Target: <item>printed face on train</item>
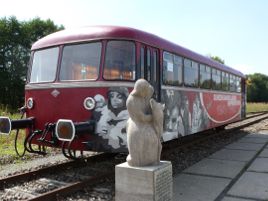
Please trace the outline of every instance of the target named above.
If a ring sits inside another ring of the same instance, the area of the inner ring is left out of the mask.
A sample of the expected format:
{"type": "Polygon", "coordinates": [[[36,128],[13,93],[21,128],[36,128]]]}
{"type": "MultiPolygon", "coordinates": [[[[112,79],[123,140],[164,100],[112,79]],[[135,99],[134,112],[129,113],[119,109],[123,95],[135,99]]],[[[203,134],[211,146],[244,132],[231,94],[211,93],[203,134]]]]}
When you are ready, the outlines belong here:
{"type": "Polygon", "coordinates": [[[177,132],[178,130],[178,123],[179,111],[177,107],[175,107],[171,109],[167,109],[167,131],[172,132],[177,132]]]}
{"type": "Polygon", "coordinates": [[[123,106],[124,104],[123,100],[124,102],[123,96],[119,93],[115,91],[111,91],[109,95],[110,95],[110,99],[112,107],[115,108],[119,108],[123,106]]]}

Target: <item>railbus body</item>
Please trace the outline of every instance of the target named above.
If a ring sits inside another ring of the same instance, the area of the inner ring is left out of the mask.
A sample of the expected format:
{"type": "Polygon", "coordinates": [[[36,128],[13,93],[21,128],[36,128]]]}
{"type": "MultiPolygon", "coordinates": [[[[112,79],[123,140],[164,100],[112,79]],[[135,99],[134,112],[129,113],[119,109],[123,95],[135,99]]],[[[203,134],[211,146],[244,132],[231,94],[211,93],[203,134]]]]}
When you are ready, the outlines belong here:
{"type": "Polygon", "coordinates": [[[127,152],[126,123],[129,117],[126,106],[126,100],[129,94],[133,89],[136,80],[144,77],[154,88],[154,99],[159,102],[165,103],[163,142],[209,129],[222,126],[239,120],[246,116],[245,83],[245,76],[238,71],[152,34],[131,28],[110,26],[92,26],[60,31],[45,37],[36,42],[31,49],[31,59],[27,82],[25,88],[25,106],[21,111],[26,114],[26,118],[21,120],[11,120],[7,117],[1,117],[0,132],[8,135],[12,129],[26,129],[25,147],[29,143],[72,150],[86,150],[102,152],[127,152]]]}

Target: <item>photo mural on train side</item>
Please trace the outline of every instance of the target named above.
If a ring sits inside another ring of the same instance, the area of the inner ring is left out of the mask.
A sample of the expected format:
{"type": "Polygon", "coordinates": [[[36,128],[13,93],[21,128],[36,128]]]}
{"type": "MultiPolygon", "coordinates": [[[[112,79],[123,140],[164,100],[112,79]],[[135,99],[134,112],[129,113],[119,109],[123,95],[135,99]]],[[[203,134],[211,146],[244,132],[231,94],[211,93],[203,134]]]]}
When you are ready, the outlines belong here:
{"type": "Polygon", "coordinates": [[[128,89],[124,87],[110,87],[107,93],[107,100],[102,95],[98,94],[94,97],[96,102],[96,106],[94,111],[89,119],[96,121],[95,135],[91,136],[95,138],[95,142],[99,142],[98,138],[103,138],[102,142],[97,145],[98,149],[104,151],[110,150],[111,151],[121,149],[119,150],[125,151],[127,148],[127,140],[126,127],[126,123],[129,118],[129,115],[126,106],[126,101],[129,95],[128,89]]]}
{"type": "Polygon", "coordinates": [[[163,141],[171,140],[181,136],[185,136],[190,134],[195,133],[208,129],[212,127],[216,127],[227,123],[232,120],[239,120],[241,113],[241,95],[228,94],[210,93],[201,92],[185,91],[171,90],[162,90],[161,102],[166,104],[164,119],[164,125],[163,141]]]}
{"type": "Polygon", "coordinates": [[[164,126],[163,141],[166,141],[174,139],[178,137],[184,136],[201,131],[210,127],[210,122],[206,112],[204,108],[201,104],[200,98],[198,92],[191,92],[172,90],[162,90],[161,103],[165,103],[166,107],[164,111],[164,126]]]}
{"type": "MultiPolygon", "coordinates": [[[[166,104],[164,112],[163,134],[162,141],[168,141],[183,136],[199,132],[210,128],[219,126],[228,123],[228,121],[239,119],[241,112],[241,101],[242,97],[239,95],[226,95],[215,93],[211,93],[187,91],[169,90],[161,90],[161,102],[166,104]]],[[[129,117],[129,116],[126,106],[126,101],[129,95],[129,90],[124,87],[110,87],[107,92],[107,99],[105,99],[103,95],[97,94],[94,98],[96,102],[96,106],[89,120],[94,120],[97,122],[95,132],[96,135],[92,135],[91,140],[95,142],[95,149],[99,151],[105,151],[116,152],[120,151],[124,152],[127,151],[127,144],[126,123],[129,117]]]]}

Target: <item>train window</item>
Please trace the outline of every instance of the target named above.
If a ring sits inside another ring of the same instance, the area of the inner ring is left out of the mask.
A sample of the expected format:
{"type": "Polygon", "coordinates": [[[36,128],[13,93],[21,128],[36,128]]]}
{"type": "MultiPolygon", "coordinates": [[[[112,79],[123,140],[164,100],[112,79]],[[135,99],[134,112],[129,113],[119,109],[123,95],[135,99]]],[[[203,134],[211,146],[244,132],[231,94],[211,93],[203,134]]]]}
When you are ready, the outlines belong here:
{"type": "Polygon", "coordinates": [[[221,77],[222,76],[218,75],[218,71],[220,75],[220,71],[213,68],[212,69],[212,89],[219,90],[221,89],[221,77]]]}
{"type": "Polygon", "coordinates": [[[239,77],[237,77],[236,86],[236,90],[237,92],[241,92],[241,78],[239,77]]]}
{"type": "Polygon", "coordinates": [[[127,41],[109,41],[107,44],[104,65],[104,72],[103,77],[106,79],[117,79],[130,80],[134,80],[135,78],[135,45],[133,42],[127,41]]]}
{"type": "Polygon", "coordinates": [[[183,65],[183,61],[182,57],[180,57],[175,55],[174,59],[174,63],[179,65],[183,65]]]}
{"type": "Polygon", "coordinates": [[[182,57],[177,56],[166,52],[164,52],[163,55],[164,60],[163,61],[163,82],[164,84],[177,85],[182,85],[182,68],[183,66],[182,61],[182,57]]]}
{"type": "Polygon", "coordinates": [[[191,64],[193,64],[193,68],[198,70],[198,63],[194,62],[191,64]]]}
{"type": "Polygon", "coordinates": [[[144,47],[141,47],[141,78],[144,78],[144,47]]]}
{"type": "Polygon", "coordinates": [[[192,67],[192,61],[187,59],[184,60],[184,65],[188,67],[192,67]]]}
{"type": "Polygon", "coordinates": [[[157,82],[157,53],[158,52],[154,51],[154,65],[153,63],[154,67],[154,82],[157,82]]]}
{"type": "Polygon", "coordinates": [[[163,56],[164,60],[168,61],[173,62],[173,54],[172,54],[165,52],[164,51],[163,56]]]}
{"type": "Polygon", "coordinates": [[[200,87],[203,88],[209,89],[211,86],[211,80],[210,67],[200,64],[200,87]]]}
{"type": "Polygon", "coordinates": [[[229,81],[228,78],[228,74],[224,72],[222,72],[222,90],[227,91],[228,91],[228,85],[229,81]]]}
{"type": "Polygon", "coordinates": [[[206,66],[201,64],[200,65],[200,71],[205,72],[206,72],[206,66]]]}
{"type": "Polygon", "coordinates": [[[198,63],[192,61],[187,59],[185,59],[184,62],[185,66],[184,71],[184,82],[185,86],[198,87],[198,63]]]}
{"type": "Polygon", "coordinates": [[[235,78],[234,80],[235,76],[231,75],[230,76],[230,91],[236,92],[234,91],[236,91],[236,87],[235,78]]]}
{"type": "Polygon", "coordinates": [[[94,80],[98,78],[98,74],[99,70],[100,62],[101,55],[102,43],[98,42],[94,43],[64,46],[60,71],[60,75],[59,77],[60,81],[81,80],[94,80]]]}
{"type": "Polygon", "coordinates": [[[147,80],[150,81],[151,75],[151,53],[150,49],[147,49],[147,80]]]}
{"type": "Polygon", "coordinates": [[[49,82],[51,82],[55,80],[56,76],[57,65],[59,53],[59,49],[60,48],[57,47],[53,48],[37,51],[34,53],[30,79],[30,83],[49,82]]]}

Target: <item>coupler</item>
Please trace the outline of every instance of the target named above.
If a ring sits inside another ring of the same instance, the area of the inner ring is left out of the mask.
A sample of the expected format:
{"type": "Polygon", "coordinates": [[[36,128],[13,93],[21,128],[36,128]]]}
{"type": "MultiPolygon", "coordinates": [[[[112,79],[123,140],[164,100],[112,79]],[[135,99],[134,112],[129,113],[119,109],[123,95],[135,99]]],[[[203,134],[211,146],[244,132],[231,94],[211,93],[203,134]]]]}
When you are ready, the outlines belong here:
{"type": "Polygon", "coordinates": [[[11,130],[18,129],[24,129],[30,127],[34,125],[34,117],[31,117],[23,119],[10,120],[10,118],[8,117],[0,117],[0,134],[2,134],[9,135],[11,132],[11,130]]]}
{"type": "Polygon", "coordinates": [[[56,134],[59,140],[66,141],[72,141],[77,137],[83,134],[91,134],[94,132],[95,128],[95,121],[88,121],[75,123],[74,124],[72,120],[59,119],[56,125],[55,131],[56,129],[56,134]]]}
{"type": "MultiPolygon", "coordinates": [[[[75,123],[74,124],[72,120],[59,119],[57,123],[55,129],[57,138],[60,140],[64,141],[62,145],[62,152],[65,157],[76,160],[82,158],[77,158],[76,156],[71,153],[71,146],[75,139],[79,138],[80,135],[86,134],[90,134],[94,132],[95,128],[95,121],[88,121],[75,123]],[[65,152],[65,144],[68,143],[68,153],[65,152]]],[[[81,155],[83,158],[83,151],[81,151],[81,155]]]]}

